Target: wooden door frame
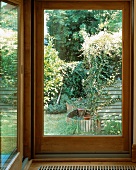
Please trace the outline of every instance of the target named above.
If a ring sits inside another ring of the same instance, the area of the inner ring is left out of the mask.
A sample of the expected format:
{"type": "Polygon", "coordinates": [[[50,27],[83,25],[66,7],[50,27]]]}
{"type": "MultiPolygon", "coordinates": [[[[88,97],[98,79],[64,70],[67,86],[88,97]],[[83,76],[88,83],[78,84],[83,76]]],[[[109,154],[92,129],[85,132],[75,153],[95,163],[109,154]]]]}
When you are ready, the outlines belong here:
{"type": "MultiPolygon", "coordinates": [[[[134,86],[133,106],[133,127],[132,125],[133,131],[133,138],[132,153],[132,162],[136,162],[136,22],[134,19],[134,33],[133,37],[134,45],[134,51],[133,49],[134,53],[134,64],[133,66],[134,70],[134,74],[133,79],[134,77],[134,82],[133,86],[134,86]]],[[[136,1],[133,2],[134,10],[133,8],[134,12],[133,10],[134,14],[134,18],[136,18],[136,1]]]]}
{"type": "Polygon", "coordinates": [[[33,122],[31,110],[32,106],[31,93],[31,82],[32,74],[31,76],[32,70],[31,72],[32,66],[32,59],[31,59],[33,51],[32,39],[33,35],[32,22],[33,24],[32,17],[32,8],[33,0],[23,0],[24,10],[24,48],[24,110],[23,121],[24,119],[23,128],[23,151],[24,157],[26,157],[30,159],[32,158],[32,152],[33,148],[32,141],[32,136],[31,134],[33,130],[32,129],[32,122],[33,122]]]}
{"type": "MultiPolygon", "coordinates": [[[[34,141],[34,145],[36,148],[34,153],[34,157],[36,158],[41,156],[44,157],[42,154],[43,154],[42,150],[46,150],[46,146],[45,148],[42,144],[41,146],[41,142],[46,143],[47,146],[48,144],[48,140],[45,140],[40,138],[39,136],[42,136],[43,125],[41,125],[41,120],[43,120],[43,118],[42,114],[36,114],[36,109],[35,112],[35,120],[39,119],[39,123],[35,122],[35,130],[34,134],[36,141],[34,141]],[[38,152],[36,151],[41,150],[41,152],[38,152]],[[37,130],[38,127],[38,132],[37,130]],[[39,130],[40,128],[40,132],[39,130]]],[[[39,56],[39,51],[41,51],[40,55],[43,55],[43,46],[41,45],[42,46],[37,46],[37,50],[35,52],[35,63],[36,63],[38,67],[36,67],[35,72],[35,85],[34,89],[36,93],[38,90],[41,91],[42,86],[38,84],[38,88],[36,91],[36,84],[40,81],[42,85],[43,80],[40,76],[36,76],[41,66],[43,67],[41,58],[37,60],[36,61],[36,56],[39,56]]],[[[42,16],[43,8],[46,7],[50,8],[50,3],[52,2],[46,0],[46,4],[47,5],[43,6],[41,1],[39,0],[37,0],[35,3],[35,15],[37,15],[37,10],[41,9],[41,12],[40,16],[42,16]],[[40,9],[37,9],[37,3],[39,4],[38,7],[40,9]]],[[[43,100],[41,96],[42,96],[42,92],[38,92],[35,96],[35,101],[36,108],[40,108],[38,109],[42,111],[41,108],[43,108],[42,102],[43,100]]],[[[129,133],[129,141],[127,138],[127,145],[125,146],[129,152],[129,156],[127,153],[128,160],[131,156],[131,142],[132,144],[131,137],[131,128],[130,126],[127,133],[129,133]],[[129,147],[129,148],[126,147],[130,146],[129,147]]],[[[131,103],[130,105],[131,99],[131,95],[129,94],[130,101],[129,99],[128,103],[125,106],[125,110],[130,110],[127,112],[132,112],[131,103]]],[[[64,4],[60,1],[64,1],[63,0],[59,1],[54,1],[51,3],[54,3],[54,8],[56,8],[55,4],[61,3],[58,5],[63,5],[61,6],[63,9],[67,9],[67,3],[65,7],[64,4]]],[[[38,44],[39,41],[43,39],[43,34],[40,34],[36,37],[35,44],[38,44]]],[[[57,148],[53,148],[53,150],[48,150],[48,154],[49,153],[47,157],[55,157],[59,155],[57,154],[52,154],[50,153],[57,148]]],[[[42,27],[43,26],[43,22],[40,21],[42,20],[36,20],[36,16],[35,18],[35,22],[38,27],[42,27]]],[[[75,7],[76,2],[69,2],[70,0],[66,2],[70,5],[70,8],[75,7]]],[[[78,137],[73,140],[73,136],[68,139],[65,140],[69,140],[69,142],[73,141],[76,142],[79,140],[78,137]]],[[[129,115],[129,116],[125,121],[125,122],[130,124],[131,122],[131,115],[129,115]]],[[[107,4],[108,2],[107,1],[99,2],[99,7],[97,7],[97,8],[101,9],[101,5],[103,6],[102,2],[103,3],[107,4]]],[[[88,1],[90,0],[86,0],[83,4],[84,6],[86,3],[86,8],[88,8],[88,1]]],[[[112,141],[114,145],[114,137],[112,136],[113,137],[109,137],[110,141],[111,143],[112,141]]],[[[128,87],[129,90],[131,88],[127,86],[131,86],[129,82],[129,84],[126,84],[128,83],[124,84],[124,87],[128,87]]],[[[122,138],[118,137],[117,136],[119,144],[121,141],[122,143],[122,138]]],[[[110,5],[109,9],[115,9],[115,7],[113,4],[112,7],[110,5]]],[[[49,137],[51,141],[49,142],[53,142],[55,138],[49,137]]],[[[57,140],[61,143],[62,136],[61,138],[60,136],[57,140]]],[[[118,146],[117,145],[117,150],[121,150],[123,149],[118,146]]],[[[129,73],[130,76],[130,69],[129,67],[129,71],[125,73],[125,75],[129,73]]],[[[130,55],[130,50],[128,50],[128,54],[126,55],[130,55]]],[[[128,48],[127,44],[125,47],[130,49],[130,45],[128,48]]],[[[114,157],[114,152],[113,152],[111,157],[114,157]]],[[[96,158],[98,155],[93,153],[93,156],[94,154],[96,158]]],[[[94,8],[96,9],[96,6],[94,2],[94,8]]],[[[89,148],[87,146],[86,151],[86,153],[89,148]]],[[[128,63],[131,61],[126,61],[124,62],[128,63]]],[[[102,137],[94,137],[98,139],[102,137]]],[[[103,148],[105,146],[100,146],[100,148],[103,148]]],[[[63,142],[65,141],[64,138],[66,137],[63,137],[63,142]]],[[[69,152],[69,156],[70,155],[73,153],[69,152]]],[[[89,157],[92,155],[88,154],[88,158],[89,157]]],[[[125,13],[126,17],[129,15],[125,13]]],[[[115,158],[117,155],[117,153],[115,153],[115,158]]],[[[38,30],[36,28],[36,34],[38,30]]],[[[75,154],[75,157],[77,157],[77,154],[75,154]]],[[[106,157],[109,156],[109,154],[107,154],[106,157]]],[[[69,149],[70,148],[67,148],[67,152],[69,149]]],[[[124,34],[124,39],[126,38],[124,34]]],[[[91,139],[95,141],[96,143],[95,139],[91,139]]],[[[105,156],[103,155],[103,153],[101,157],[105,156]]],[[[129,1],[125,2],[128,3],[129,3],[129,1]]],[[[61,146],[60,144],[60,148],[61,150],[61,146]]],[[[79,9],[79,7],[76,8],[79,9]]],[[[124,134],[123,134],[124,136],[126,135],[124,134]]],[[[106,143],[105,147],[107,145],[106,143]]],[[[77,146],[80,147],[80,146],[81,145],[77,146]]],[[[119,156],[121,155],[119,154],[118,154],[119,156]]],[[[38,15],[39,17],[39,12],[38,15]]],[[[99,155],[100,157],[100,152],[99,155]]],[[[65,155],[64,153],[63,156],[65,155]]],[[[119,0],[121,1],[123,0],[119,0]]]]}

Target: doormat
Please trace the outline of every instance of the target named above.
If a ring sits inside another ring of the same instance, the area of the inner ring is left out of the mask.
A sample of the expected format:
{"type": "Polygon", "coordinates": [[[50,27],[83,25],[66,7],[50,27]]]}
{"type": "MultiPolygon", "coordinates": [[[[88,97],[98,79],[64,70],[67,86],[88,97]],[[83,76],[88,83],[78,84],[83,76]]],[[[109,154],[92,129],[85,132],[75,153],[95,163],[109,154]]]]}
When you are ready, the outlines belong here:
{"type": "Polygon", "coordinates": [[[136,170],[136,166],[118,166],[120,165],[116,166],[102,166],[98,165],[100,166],[42,166],[37,170],[136,170]]]}

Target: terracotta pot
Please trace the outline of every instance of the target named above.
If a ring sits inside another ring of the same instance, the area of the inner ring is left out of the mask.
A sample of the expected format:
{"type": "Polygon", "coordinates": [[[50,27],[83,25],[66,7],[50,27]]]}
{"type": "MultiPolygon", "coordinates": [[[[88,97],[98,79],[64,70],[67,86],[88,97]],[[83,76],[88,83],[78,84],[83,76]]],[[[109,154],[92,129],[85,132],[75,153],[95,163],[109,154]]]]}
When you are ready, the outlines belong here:
{"type": "Polygon", "coordinates": [[[84,120],[90,120],[91,116],[90,114],[86,114],[88,115],[84,115],[83,119],[84,117],[84,120]]]}

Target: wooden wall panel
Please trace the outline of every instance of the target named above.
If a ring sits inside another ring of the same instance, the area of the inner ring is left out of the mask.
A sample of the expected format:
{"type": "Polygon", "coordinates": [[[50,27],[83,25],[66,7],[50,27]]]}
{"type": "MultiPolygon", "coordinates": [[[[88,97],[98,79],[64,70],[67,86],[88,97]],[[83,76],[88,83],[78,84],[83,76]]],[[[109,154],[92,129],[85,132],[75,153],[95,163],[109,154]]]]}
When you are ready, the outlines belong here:
{"type": "Polygon", "coordinates": [[[24,0],[24,130],[23,128],[24,141],[23,139],[24,144],[23,153],[25,158],[26,157],[31,158],[31,0],[24,0]]]}
{"type": "Polygon", "coordinates": [[[136,144],[133,144],[132,149],[132,162],[136,163],[136,144]]]}
{"type": "Polygon", "coordinates": [[[23,121],[24,105],[24,73],[23,69],[24,65],[24,26],[23,19],[24,21],[23,14],[23,0],[19,0],[19,30],[19,91],[18,108],[18,152],[20,153],[19,155],[21,162],[22,165],[22,161],[21,158],[22,160],[23,154],[23,121]]]}
{"type": "Polygon", "coordinates": [[[133,144],[136,144],[136,1],[134,1],[134,110],[133,125],[133,144]]]}

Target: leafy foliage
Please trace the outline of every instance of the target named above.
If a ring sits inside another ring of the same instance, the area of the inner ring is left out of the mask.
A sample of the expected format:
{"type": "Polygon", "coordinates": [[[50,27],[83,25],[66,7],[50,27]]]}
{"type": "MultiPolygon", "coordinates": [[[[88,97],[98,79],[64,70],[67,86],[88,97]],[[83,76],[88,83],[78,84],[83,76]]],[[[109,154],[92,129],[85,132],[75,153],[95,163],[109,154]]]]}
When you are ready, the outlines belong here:
{"type": "Polygon", "coordinates": [[[17,16],[18,18],[17,11],[18,13],[17,8],[17,7],[11,5],[9,8],[1,7],[0,16],[1,14],[0,24],[0,28],[9,29],[7,30],[17,31],[18,25],[18,21],[17,16]]]}
{"type": "Polygon", "coordinates": [[[122,11],[120,10],[101,10],[99,15],[99,13],[96,14],[96,18],[99,18],[100,19],[99,28],[100,31],[105,31],[113,33],[111,32],[117,32],[121,30],[122,28],[122,11]]]}
{"type": "Polygon", "coordinates": [[[105,32],[101,32],[97,35],[89,36],[86,32],[82,31],[83,32],[79,32],[84,36],[84,41],[82,49],[83,49],[84,60],[83,61],[67,63],[59,59],[57,51],[53,47],[53,43],[52,38],[49,42],[49,45],[45,47],[44,70],[44,88],[45,102],[48,106],[47,112],[54,113],[61,113],[66,111],[66,103],[71,104],[78,108],[82,108],[91,109],[92,112],[97,112],[97,110],[105,106],[116,102],[121,99],[119,95],[117,98],[112,98],[104,88],[108,88],[116,82],[118,78],[122,78],[120,73],[121,71],[122,55],[121,38],[121,32],[112,34],[105,32]],[[105,98],[105,102],[100,104],[100,99],[102,99],[105,98]]]}
{"type": "Polygon", "coordinates": [[[46,113],[49,114],[47,113],[51,114],[55,114],[66,113],[67,109],[66,111],[66,107],[65,103],[60,102],[62,103],[58,104],[55,104],[57,103],[51,104],[50,103],[46,109],[46,113]]]}
{"type": "Polygon", "coordinates": [[[59,59],[58,54],[58,53],[53,47],[53,40],[50,36],[48,46],[45,46],[44,55],[44,103],[46,104],[54,98],[56,98],[58,93],[60,92],[61,87],[63,83],[63,78],[61,73],[63,61],[59,59]]]}
{"type": "Polygon", "coordinates": [[[0,28],[0,43],[1,41],[0,48],[0,72],[2,80],[1,83],[2,83],[1,85],[5,87],[16,87],[17,85],[17,69],[18,45],[18,30],[17,32],[18,27],[17,22],[18,24],[17,15],[17,9],[11,5],[11,9],[10,10],[4,6],[2,7],[1,8],[0,15],[1,13],[0,28]]]}
{"type": "Polygon", "coordinates": [[[1,47],[0,51],[1,55],[1,62],[0,60],[1,69],[2,83],[5,87],[15,87],[15,86],[17,82],[17,33],[13,31],[4,29],[0,29],[1,34],[0,38],[1,42],[1,47]],[[8,45],[7,43],[8,41],[8,45]]]}
{"type": "Polygon", "coordinates": [[[83,59],[82,51],[81,46],[82,48],[83,38],[82,34],[80,34],[81,29],[82,30],[86,31],[89,35],[93,35],[105,30],[106,31],[110,32],[115,31],[113,32],[119,31],[122,27],[122,11],[120,10],[46,10],[45,13],[48,31],[49,34],[55,38],[54,41],[55,47],[58,52],[59,50],[59,57],[64,60],[67,61],[78,61],[83,59]]]}
{"type": "Polygon", "coordinates": [[[84,86],[84,88],[86,92],[86,97],[88,100],[88,107],[91,111],[95,113],[100,108],[110,104],[111,103],[115,102],[120,99],[120,95],[116,98],[111,98],[107,91],[103,90],[109,87],[114,84],[117,80],[119,78],[121,78],[120,71],[121,71],[122,57],[121,36],[121,32],[112,34],[104,32],[101,32],[97,35],[92,36],[90,37],[86,32],[82,32],[83,35],[85,40],[83,44],[83,50],[85,66],[88,71],[88,75],[87,79],[83,80],[84,86]],[[105,102],[101,104],[99,103],[100,99],[104,99],[105,97],[105,102]]]}
{"type": "Polygon", "coordinates": [[[104,126],[103,130],[105,135],[121,135],[122,131],[122,121],[121,121],[119,116],[117,116],[111,117],[110,115],[106,115],[106,120],[104,122],[104,126]]]}
{"type": "Polygon", "coordinates": [[[84,68],[83,62],[79,61],[81,62],[77,62],[65,63],[63,72],[63,77],[64,77],[62,93],[65,94],[70,98],[77,98],[82,97],[84,96],[84,92],[82,84],[82,78],[83,80],[86,76],[86,70],[84,68]]]}
{"type": "Polygon", "coordinates": [[[94,17],[93,13],[86,10],[51,10],[46,12],[49,18],[47,23],[49,34],[54,37],[55,37],[55,47],[59,53],[60,58],[66,60],[66,61],[70,61],[79,60],[79,57],[81,53],[80,51],[81,47],[81,43],[83,42],[83,38],[79,33],[80,29],[82,29],[84,28],[88,30],[91,35],[93,31],[95,33],[98,26],[98,23],[96,19],[94,17]]]}
{"type": "Polygon", "coordinates": [[[86,74],[86,72],[85,70],[82,62],[75,62],[67,63],[58,58],[58,52],[54,49],[53,44],[53,40],[50,36],[48,46],[45,46],[44,61],[44,102],[47,106],[49,103],[49,109],[52,113],[53,110],[52,105],[53,104],[55,113],[57,112],[55,108],[58,106],[56,104],[62,104],[60,105],[58,110],[64,110],[66,106],[62,106],[62,105],[68,101],[72,98],[78,98],[82,96],[84,96],[84,91],[82,85],[82,79],[85,78],[86,74]],[[65,101],[65,96],[67,96],[67,98],[65,101]],[[60,107],[64,108],[62,109],[60,109],[60,107]],[[60,95],[60,100],[59,98],[60,95]]]}

